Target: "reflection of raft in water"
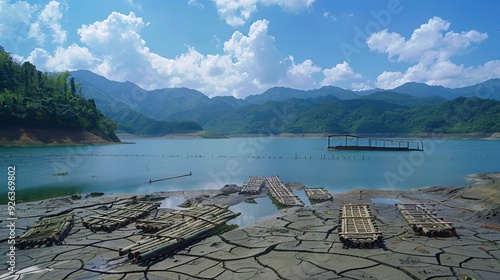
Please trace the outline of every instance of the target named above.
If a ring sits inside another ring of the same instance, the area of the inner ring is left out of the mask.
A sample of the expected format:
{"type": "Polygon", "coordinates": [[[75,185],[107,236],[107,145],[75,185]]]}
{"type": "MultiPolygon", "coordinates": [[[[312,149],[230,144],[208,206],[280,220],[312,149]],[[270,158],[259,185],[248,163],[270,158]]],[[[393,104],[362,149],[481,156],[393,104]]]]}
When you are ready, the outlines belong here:
{"type": "Polygon", "coordinates": [[[365,138],[360,136],[348,134],[338,134],[334,135],[328,135],[328,150],[352,150],[375,151],[423,151],[423,142],[398,139],[365,138]]]}

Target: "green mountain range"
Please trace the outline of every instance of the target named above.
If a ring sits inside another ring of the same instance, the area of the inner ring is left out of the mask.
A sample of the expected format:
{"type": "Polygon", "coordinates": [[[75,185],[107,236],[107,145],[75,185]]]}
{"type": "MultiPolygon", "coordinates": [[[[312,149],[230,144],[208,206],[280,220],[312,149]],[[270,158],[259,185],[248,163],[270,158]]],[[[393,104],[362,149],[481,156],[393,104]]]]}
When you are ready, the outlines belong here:
{"type": "Polygon", "coordinates": [[[244,134],[315,133],[352,133],[365,134],[382,133],[415,135],[421,133],[429,133],[437,131],[445,133],[494,133],[500,130],[500,79],[495,79],[473,86],[455,89],[416,83],[408,83],[391,90],[374,90],[357,92],[330,86],[312,90],[300,90],[281,87],[271,88],[263,93],[250,96],[245,99],[239,99],[227,96],[210,98],[198,91],[185,88],[171,88],[147,91],[130,82],[114,82],[88,71],[76,71],[71,73],[82,86],[82,94],[87,98],[92,98],[105,115],[116,121],[121,130],[141,133],[141,127],[145,127],[148,123],[157,121],[176,122],[181,126],[192,124],[193,129],[198,125],[207,131],[225,135],[244,134]]]}
{"type": "Polygon", "coordinates": [[[408,83],[391,90],[352,91],[332,86],[327,86],[312,90],[301,90],[282,87],[272,88],[262,93],[239,99],[229,96],[211,98],[199,91],[186,88],[170,88],[154,90],[145,90],[130,82],[120,82],[112,81],[86,70],[58,73],[49,73],[38,71],[35,66],[28,62],[21,64],[14,62],[8,53],[0,46],[0,127],[27,127],[69,129],[84,129],[88,131],[98,131],[109,140],[119,141],[113,131],[117,130],[142,135],[162,135],[174,133],[186,133],[202,131],[225,135],[245,134],[316,133],[339,133],[413,135],[438,131],[442,133],[500,133],[500,79],[489,80],[477,85],[454,89],[415,83],[408,83]]]}
{"type": "MultiPolygon", "coordinates": [[[[83,96],[94,100],[106,116],[114,120],[117,124],[120,131],[140,135],[162,135],[166,134],[202,131],[203,129],[199,124],[194,121],[188,120],[166,120],[166,118],[160,118],[154,114],[157,109],[158,104],[162,103],[168,106],[169,102],[154,98],[155,92],[149,92],[130,82],[121,83],[112,81],[88,71],[77,71],[71,72],[73,77],[77,80],[82,89],[83,96]],[[150,114],[144,114],[140,111],[148,111],[153,112],[150,114]]],[[[173,108],[165,107],[175,111],[177,104],[173,104],[173,108]]],[[[190,98],[179,96],[179,104],[183,98],[190,98]]]]}

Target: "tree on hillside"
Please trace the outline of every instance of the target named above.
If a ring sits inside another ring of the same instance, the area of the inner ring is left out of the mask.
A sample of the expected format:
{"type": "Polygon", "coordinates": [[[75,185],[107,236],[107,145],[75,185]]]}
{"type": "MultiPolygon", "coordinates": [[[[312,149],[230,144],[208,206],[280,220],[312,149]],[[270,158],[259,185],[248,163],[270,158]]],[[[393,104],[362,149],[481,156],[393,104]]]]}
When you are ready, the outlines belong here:
{"type": "MultiPolygon", "coordinates": [[[[27,61],[21,64],[14,62],[10,55],[0,45],[0,127],[17,126],[52,128],[76,128],[90,130],[99,130],[108,135],[112,135],[117,126],[113,121],[105,117],[97,108],[94,100],[87,100],[76,94],[77,86],[74,79],[67,71],[60,73],[45,73],[37,70],[35,65],[27,61]]],[[[116,136],[110,136],[116,140],[116,136]]]]}

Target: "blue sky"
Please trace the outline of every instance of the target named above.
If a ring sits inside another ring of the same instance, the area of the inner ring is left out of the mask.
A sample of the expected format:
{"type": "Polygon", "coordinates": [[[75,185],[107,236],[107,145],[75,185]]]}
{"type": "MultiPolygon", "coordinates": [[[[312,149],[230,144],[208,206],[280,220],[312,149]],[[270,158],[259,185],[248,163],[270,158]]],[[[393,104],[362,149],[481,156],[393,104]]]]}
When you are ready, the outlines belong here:
{"type": "Polygon", "coordinates": [[[305,0],[176,0],[169,1],[102,0],[17,1],[0,0],[0,44],[18,61],[30,60],[39,70],[56,71],[87,69],[113,80],[134,82],[144,88],[187,87],[197,89],[209,96],[230,95],[240,98],[260,93],[271,87],[283,86],[301,89],[311,89],[329,85],[356,90],[375,88],[389,89],[411,81],[454,88],[472,85],[493,78],[500,78],[500,26],[498,19],[500,5],[495,1],[469,1],[363,0],[355,1],[305,0]]]}

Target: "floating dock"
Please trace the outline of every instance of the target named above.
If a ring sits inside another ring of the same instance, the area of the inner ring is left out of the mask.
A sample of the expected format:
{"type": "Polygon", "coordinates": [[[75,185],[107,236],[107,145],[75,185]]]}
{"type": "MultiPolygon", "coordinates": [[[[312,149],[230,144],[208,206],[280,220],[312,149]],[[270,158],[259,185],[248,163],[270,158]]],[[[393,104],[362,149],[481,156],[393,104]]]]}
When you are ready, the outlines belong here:
{"type": "Polygon", "coordinates": [[[265,177],[266,185],[270,191],[272,197],[280,204],[284,206],[303,206],[304,202],[300,200],[298,196],[293,193],[291,189],[285,186],[277,176],[265,177]]]}
{"type": "Polygon", "coordinates": [[[16,246],[20,249],[26,249],[24,248],[44,245],[50,246],[53,244],[60,245],[64,239],[68,236],[70,231],[74,224],[74,214],[67,214],[65,215],[40,219],[32,226],[28,226],[23,235],[16,240],[16,246]]]}
{"type": "Polygon", "coordinates": [[[164,216],[154,219],[146,219],[137,221],[136,227],[146,232],[141,240],[127,247],[119,249],[119,256],[127,255],[129,259],[135,262],[143,262],[155,257],[172,253],[198,240],[211,235],[219,231],[226,222],[240,215],[229,210],[227,206],[206,205],[187,210],[179,210],[165,214],[164,216]]]}
{"type": "Polygon", "coordinates": [[[376,244],[383,239],[382,234],[383,233],[376,228],[374,217],[371,215],[371,211],[368,204],[348,204],[342,206],[340,210],[340,217],[339,230],[338,232],[340,241],[349,247],[367,248],[371,248],[376,244]]]}
{"type": "Polygon", "coordinates": [[[317,201],[321,201],[332,200],[332,196],[326,189],[322,188],[305,188],[305,192],[307,196],[310,200],[317,201]]]}
{"type": "Polygon", "coordinates": [[[338,134],[334,135],[328,135],[328,150],[352,150],[375,151],[424,151],[423,142],[400,139],[365,138],[360,136],[348,134],[338,134]]]}
{"type": "Polygon", "coordinates": [[[265,178],[256,176],[250,176],[248,180],[243,186],[239,193],[242,194],[250,194],[254,195],[256,194],[260,194],[261,191],[265,184],[265,178]]]}
{"type": "Polygon", "coordinates": [[[112,210],[102,214],[88,217],[88,219],[84,220],[82,224],[87,228],[94,232],[101,231],[111,232],[117,229],[125,226],[135,221],[140,218],[147,216],[151,211],[156,210],[160,206],[160,202],[143,201],[138,202],[134,202],[121,206],[116,207],[112,210]]]}
{"type": "Polygon", "coordinates": [[[408,223],[414,231],[426,236],[431,237],[448,237],[456,235],[455,229],[452,225],[453,223],[444,221],[436,216],[436,213],[431,209],[427,206],[434,206],[429,204],[396,204],[399,211],[403,217],[408,223]]]}

